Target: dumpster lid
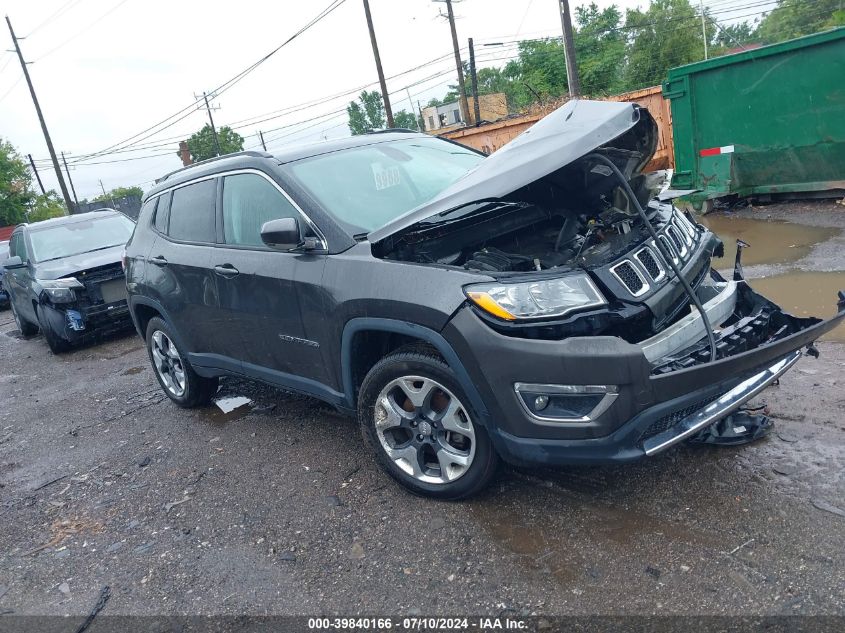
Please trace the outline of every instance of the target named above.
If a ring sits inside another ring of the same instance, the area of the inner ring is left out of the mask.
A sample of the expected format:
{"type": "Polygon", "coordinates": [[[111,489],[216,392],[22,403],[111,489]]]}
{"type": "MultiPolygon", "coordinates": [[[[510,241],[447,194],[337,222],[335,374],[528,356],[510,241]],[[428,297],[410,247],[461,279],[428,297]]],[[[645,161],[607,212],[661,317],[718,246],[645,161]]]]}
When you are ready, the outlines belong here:
{"type": "Polygon", "coordinates": [[[432,216],[481,200],[502,198],[527,185],[547,176],[595,150],[609,146],[619,138],[621,149],[632,150],[640,154],[641,158],[635,171],[639,172],[651,159],[656,148],[656,125],[647,110],[634,103],[584,100],[572,100],[543,118],[517,137],[486,158],[474,168],[426,203],[368,234],[369,242],[377,242],[432,216]],[[620,139],[639,124],[643,132],[620,139]]]}

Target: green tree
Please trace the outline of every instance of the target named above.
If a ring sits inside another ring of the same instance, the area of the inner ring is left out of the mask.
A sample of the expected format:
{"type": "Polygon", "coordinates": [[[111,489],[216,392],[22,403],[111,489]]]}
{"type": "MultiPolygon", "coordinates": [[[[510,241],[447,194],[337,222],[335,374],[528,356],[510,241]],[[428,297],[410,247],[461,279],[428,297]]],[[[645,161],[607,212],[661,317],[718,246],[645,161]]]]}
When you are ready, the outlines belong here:
{"type": "MultiPolygon", "coordinates": [[[[703,47],[700,18],[688,0],[653,0],[647,11],[636,9],[627,11],[625,28],[635,34],[628,49],[628,65],[626,69],[626,89],[644,88],[665,81],[668,69],[703,59],[703,47]]],[[[715,28],[710,20],[705,30],[709,41],[713,38],[715,28]]]]}
{"type": "Polygon", "coordinates": [[[53,190],[44,195],[36,195],[33,209],[28,213],[27,222],[35,222],[65,215],[66,209],[64,202],[58,194],[53,190]]]}
{"type": "Polygon", "coordinates": [[[34,201],[35,195],[30,188],[32,178],[26,163],[9,142],[0,138],[0,226],[14,225],[24,221],[26,212],[34,201]]]}
{"type": "Polygon", "coordinates": [[[381,94],[377,91],[368,91],[364,90],[359,97],[359,102],[350,102],[347,108],[347,113],[349,118],[348,125],[352,135],[361,135],[375,129],[382,129],[386,127],[385,113],[381,94]]]}
{"type": "Polygon", "coordinates": [[[396,128],[404,128],[414,130],[419,130],[419,123],[416,115],[403,109],[396,113],[394,113],[394,123],[396,128]]]}
{"type": "Polygon", "coordinates": [[[124,197],[129,197],[133,196],[138,197],[143,197],[144,192],[140,187],[136,186],[130,187],[118,187],[114,188],[105,194],[96,196],[93,200],[95,202],[101,202],[124,197]]]}
{"type": "Polygon", "coordinates": [[[810,34],[830,28],[845,25],[845,4],[840,0],[815,0],[811,2],[804,0],[779,0],[777,6],[762,19],[758,31],[761,41],[769,44],[810,34]]]}
{"type": "Polygon", "coordinates": [[[620,92],[623,88],[623,75],[626,46],[625,37],[621,29],[622,15],[616,5],[612,5],[601,11],[594,2],[585,6],[575,7],[575,16],[577,27],[574,38],[582,91],[585,95],[596,96],[620,92]]]}
{"type": "Polygon", "coordinates": [[[720,53],[719,49],[734,49],[759,40],[756,26],[748,22],[744,21],[736,24],[720,25],[715,36],[714,43],[716,48],[713,52],[714,56],[720,53]]]}
{"type": "MultiPolygon", "coordinates": [[[[196,162],[212,158],[217,155],[211,126],[207,123],[201,130],[193,134],[187,141],[188,146],[192,159],[196,162]]],[[[221,155],[243,151],[244,138],[229,127],[225,126],[217,130],[221,155]]]]}

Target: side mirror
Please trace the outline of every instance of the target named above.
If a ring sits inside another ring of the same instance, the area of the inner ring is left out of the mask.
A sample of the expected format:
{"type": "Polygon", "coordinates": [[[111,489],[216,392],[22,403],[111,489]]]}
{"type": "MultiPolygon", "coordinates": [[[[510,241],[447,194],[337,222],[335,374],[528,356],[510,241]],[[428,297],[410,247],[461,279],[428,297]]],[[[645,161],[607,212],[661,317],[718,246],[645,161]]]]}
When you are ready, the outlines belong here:
{"type": "Polygon", "coordinates": [[[292,250],[300,246],[302,242],[301,234],[298,219],[289,217],[271,220],[263,224],[260,235],[263,242],[270,247],[279,250],[287,251],[292,250]]]}
{"type": "Polygon", "coordinates": [[[26,264],[22,260],[20,256],[14,256],[9,258],[3,262],[3,268],[11,270],[25,268],[26,264]]]}

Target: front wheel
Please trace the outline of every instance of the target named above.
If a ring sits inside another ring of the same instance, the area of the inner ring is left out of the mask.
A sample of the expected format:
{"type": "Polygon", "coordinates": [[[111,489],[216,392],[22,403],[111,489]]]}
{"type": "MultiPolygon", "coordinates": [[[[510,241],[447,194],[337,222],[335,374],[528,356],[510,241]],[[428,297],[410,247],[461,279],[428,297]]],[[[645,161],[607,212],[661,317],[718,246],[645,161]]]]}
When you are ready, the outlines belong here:
{"type": "Polygon", "coordinates": [[[185,408],[191,408],[208,404],[216,392],[219,382],[217,378],[206,378],[198,375],[177,347],[169,325],[162,318],[154,317],[149,322],[146,332],[146,339],[148,354],[157,379],[159,383],[169,398],[178,405],[185,408]]]}
{"type": "Polygon", "coordinates": [[[16,325],[23,336],[32,336],[38,333],[38,326],[31,323],[20,316],[14,304],[14,301],[10,298],[10,306],[16,325]]]}
{"type": "Polygon", "coordinates": [[[471,496],[486,486],[495,474],[499,459],[484,428],[475,422],[465,394],[451,369],[432,351],[418,348],[406,351],[401,350],[382,359],[370,370],[361,387],[358,412],[364,438],[373,450],[381,467],[400,484],[415,494],[446,500],[455,500],[471,496]]]}

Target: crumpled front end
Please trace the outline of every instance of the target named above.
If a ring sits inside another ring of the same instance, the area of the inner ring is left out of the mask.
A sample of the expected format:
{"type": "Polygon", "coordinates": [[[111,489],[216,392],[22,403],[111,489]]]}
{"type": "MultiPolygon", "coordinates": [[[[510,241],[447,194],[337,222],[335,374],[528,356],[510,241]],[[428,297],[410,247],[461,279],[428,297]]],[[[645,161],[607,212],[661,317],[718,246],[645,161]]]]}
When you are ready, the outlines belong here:
{"type": "Polygon", "coordinates": [[[523,338],[524,334],[491,327],[488,318],[470,306],[458,312],[443,333],[457,349],[488,408],[485,418],[492,438],[501,454],[511,462],[536,464],[595,463],[632,460],[660,453],[732,413],[791,368],[805,352],[816,356],[814,341],[845,319],[845,294],[838,295],[838,314],[829,320],[794,317],[752,289],[737,270],[736,279],[725,280],[708,266],[695,288],[713,326],[717,358],[711,362],[709,342],[697,311],[690,310],[648,337],[628,342],[620,336],[578,336],[523,338]]]}
{"type": "Polygon", "coordinates": [[[71,279],[77,283],[68,283],[66,291],[58,292],[53,289],[42,289],[39,298],[39,310],[57,335],[72,343],[78,342],[90,337],[107,334],[124,328],[131,324],[126,296],[125,277],[120,262],[76,273],[71,279]]]}

